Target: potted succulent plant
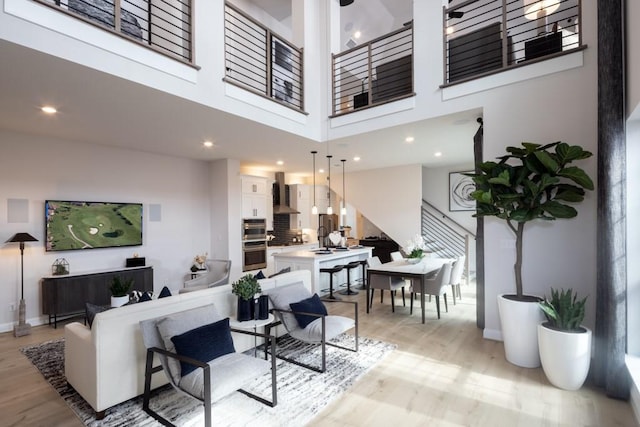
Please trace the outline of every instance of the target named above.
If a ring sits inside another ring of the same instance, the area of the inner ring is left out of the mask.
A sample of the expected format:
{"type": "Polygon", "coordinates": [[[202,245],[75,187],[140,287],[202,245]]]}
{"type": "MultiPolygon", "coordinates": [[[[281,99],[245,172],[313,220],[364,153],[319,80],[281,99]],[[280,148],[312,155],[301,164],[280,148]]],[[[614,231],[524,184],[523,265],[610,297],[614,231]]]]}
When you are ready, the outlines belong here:
{"type": "Polygon", "coordinates": [[[515,236],[516,259],[514,267],[516,293],[499,295],[498,302],[506,358],[511,363],[525,367],[536,367],[540,365],[537,336],[537,326],[544,318],[538,306],[539,297],[524,294],[522,278],[523,252],[523,242],[525,227],[530,221],[565,219],[577,216],[577,210],[565,203],[578,203],[584,200],[585,190],[594,190],[594,184],[585,171],[571,164],[575,161],[591,158],[592,153],[581,148],[559,141],[545,145],[523,142],[521,147],[506,147],[507,154],[498,158],[499,162],[489,161],[479,164],[480,173],[470,174],[476,184],[476,190],[471,194],[477,203],[476,217],[494,216],[505,221],[515,236]]]}
{"type": "Polygon", "coordinates": [[[590,364],[592,331],[581,324],[584,317],[586,297],[578,300],[572,289],[558,291],[551,288],[551,300],[546,299],[538,304],[544,313],[547,321],[538,325],[538,335],[539,349],[542,367],[549,381],[557,387],[567,390],[576,390],[580,388],[586,379],[590,364]]]}
{"type": "Polygon", "coordinates": [[[254,300],[256,294],[261,293],[261,287],[254,275],[250,274],[249,273],[232,283],[232,293],[238,296],[237,309],[237,321],[245,321],[253,319],[254,315],[254,308],[255,304],[254,300]]]}
{"type": "Polygon", "coordinates": [[[111,299],[111,307],[119,307],[125,304],[129,301],[129,292],[132,287],[134,282],[132,278],[124,279],[119,276],[115,276],[112,280],[109,288],[112,294],[111,299]]]}

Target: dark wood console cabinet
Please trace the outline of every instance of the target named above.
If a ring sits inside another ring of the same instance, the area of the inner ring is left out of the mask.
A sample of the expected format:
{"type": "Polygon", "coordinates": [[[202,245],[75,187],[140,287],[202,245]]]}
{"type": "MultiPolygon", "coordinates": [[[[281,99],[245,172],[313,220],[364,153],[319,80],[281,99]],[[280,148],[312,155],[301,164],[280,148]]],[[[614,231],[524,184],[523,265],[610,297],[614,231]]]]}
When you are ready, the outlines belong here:
{"type": "Polygon", "coordinates": [[[133,289],[141,291],[153,291],[153,270],[151,266],[146,267],[137,267],[58,276],[49,276],[42,278],[42,313],[49,316],[49,323],[57,327],[57,321],[60,316],[68,316],[84,313],[86,302],[98,305],[109,305],[111,294],[109,289],[112,279],[116,276],[120,276],[124,279],[134,279],[133,289]]]}

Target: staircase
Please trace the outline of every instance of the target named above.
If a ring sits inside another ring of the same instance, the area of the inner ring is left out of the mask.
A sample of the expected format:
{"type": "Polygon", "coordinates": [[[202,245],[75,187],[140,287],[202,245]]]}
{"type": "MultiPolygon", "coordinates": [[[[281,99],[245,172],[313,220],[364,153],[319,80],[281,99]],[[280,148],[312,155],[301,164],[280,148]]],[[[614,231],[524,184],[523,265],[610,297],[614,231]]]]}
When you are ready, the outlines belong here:
{"type": "Polygon", "coordinates": [[[456,258],[462,255],[466,256],[465,274],[464,275],[468,284],[475,272],[475,247],[474,243],[476,235],[464,227],[438,209],[430,203],[423,199],[421,211],[421,228],[422,234],[429,249],[435,256],[445,258],[456,258]]]}

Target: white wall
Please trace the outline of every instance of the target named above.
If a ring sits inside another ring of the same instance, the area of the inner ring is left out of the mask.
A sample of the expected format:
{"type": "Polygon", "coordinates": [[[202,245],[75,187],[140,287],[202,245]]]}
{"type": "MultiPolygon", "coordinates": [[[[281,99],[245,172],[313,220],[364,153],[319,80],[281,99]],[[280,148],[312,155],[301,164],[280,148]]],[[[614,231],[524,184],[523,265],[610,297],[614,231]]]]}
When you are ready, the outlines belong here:
{"type": "Polygon", "coordinates": [[[387,168],[368,171],[349,173],[346,179],[346,191],[349,203],[356,207],[360,213],[366,217],[392,239],[401,245],[420,232],[420,225],[422,185],[422,169],[420,165],[409,165],[407,166],[387,168]]]}
{"type": "Polygon", "coordinates": [[[473,217],[474,211],[449,211],[449,172],[471,171],[475,168],[472,164],[466,164],[454,166],[435,168],[422,168],[422,198],[428,202],[457,222],[468,230],[475,233],[476,225],[476,218],[473,217]]]}
{"type": "Polygon", "coordinates": [[[640,191],[640,176],[637,171],[637,166],[640,159],[640,120],[627,122],[627,204],[626,208],[627,214],[627,239],[626,243],[627,253],[627,341],[627,353],[636,356],[640,356],[640,338],[636,332],[640,329],[640,285],[640,264],[634,261],[640,259],[640,219],[638,215],[640,208],[640,199],[636,196],[640,191]]]}
{"type": "MultiPolygon", "coordinates": [[[[0,131],[0,242],[5,242],[16,232],[28,232],[40,241],[26,244],[24,259],[24,282],[28,321],[35,325],[46,319],[41,318],[40,277],[51,274],[51,266],[56,258],[64,258],[69,262],[71,273],[123,267],[127,258],[137,251],[154,269],[154,289],[158,292],[165,284],[174,292],[180,288],[188,273],[194,256],[205,252],[214,253],[210,240],[210,226],[211,222],[209,182],[209,164],[205,162],[59,140],[43,137],[0,131]],[[128,202],[143,202],[143,246],[55,252],[44,252],[44,203],[46,199],[128,202]],[[27,199],[29,208],[26,222],[8,223],[7,199],[27,199]],[[149,221],[149,204],[160,204],[161,221],[149,221]]],[[[0,295],[0,331],[9,331],[17,318],[17,312],[9,312],[9,305],[20,299],[20,258],[17,244],[4,244],[0,245],[0,274],[2,291],[0,295]]]]}

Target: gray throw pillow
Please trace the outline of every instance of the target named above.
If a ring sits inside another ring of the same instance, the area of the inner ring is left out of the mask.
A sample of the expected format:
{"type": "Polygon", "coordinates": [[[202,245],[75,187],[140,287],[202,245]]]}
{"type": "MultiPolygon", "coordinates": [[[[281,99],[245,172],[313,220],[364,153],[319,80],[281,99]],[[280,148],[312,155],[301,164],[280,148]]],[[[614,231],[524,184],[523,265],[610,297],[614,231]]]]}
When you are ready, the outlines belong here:
{"type": "Polygon", "coordinates": [[[86,318],[89,328],[91,328],[96,314],[105,311],[112,309],[112,306],[101,306],[86,302],[85,307],[85,312],[86,318]]]}

